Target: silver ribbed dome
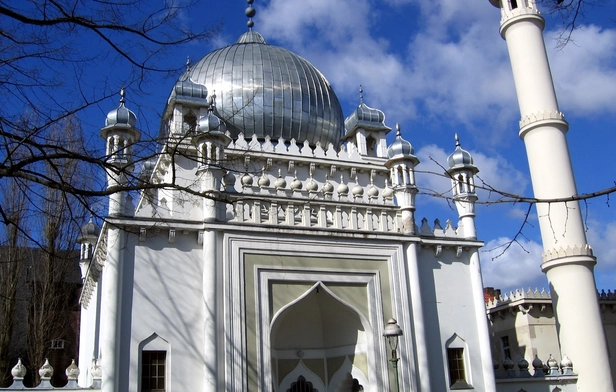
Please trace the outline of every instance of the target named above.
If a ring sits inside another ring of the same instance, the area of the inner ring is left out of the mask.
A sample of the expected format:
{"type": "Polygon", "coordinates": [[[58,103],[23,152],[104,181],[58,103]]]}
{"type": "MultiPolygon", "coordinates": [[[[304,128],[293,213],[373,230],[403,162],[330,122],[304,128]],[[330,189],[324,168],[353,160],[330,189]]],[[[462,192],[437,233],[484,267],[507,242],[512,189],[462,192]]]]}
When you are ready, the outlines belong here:
{"type": "Polygon", "coordinates": [[[90,218],[89,222],[83,226],[82,226],[80,231],[80,235],[76,242],[80,243],[86,241],[93,241],[97,239],[100,233],[100,227],[93,222],[92,218],[90,218]]]}
{"type": "Polygon", "coordinates": [[[221,132],[223,135],[227,130],[225,122],[223,121],[211,111],[208,111],[208,114],[198,121],[196,133],[198,134],[203,133],[221,132]]]}
{"type": "Polygon", "coordinates": [[[224,120],[231,135],[235,138],[242,131],[247,139],[256,134],[261,140],[268,136],[275,140],[281,137],[288,141],[293,137],[299,144],[307,140],[311,145],[320,142],[324,147],[331,143],[337,146],[344,133],[343,116],[340,104],[331,86],[322,74],[306,60],[284,48],[268,45],[260,34],[252,30],[241,36],[236,43],[212,52],[191,67],[186,76],[194,83],[206,86],[210,93],[215,93],[217,97],[215,113],[224,120]]]}
{"type": "Polygon", "coordinates": [[[476,168],[474,165],[473,159],[470,153],[462,148],[457,134],[455,135],[456,143],[456,148],[454,152],[448,157],[448,164],[450,169],[463,168],[469,168],[475,170],[476,168]]]}
{"type": "Polygon", "coordinates": [[[414,149],[411,143],[402,138],[399,124],[396,124],[396,139],[388,148],[387,154],[389,159],[396,157],[410,157],[414,158],[414,149]]]}
{"type": "Polygon", "coordinates": [[[115,109],[111,110],[108,114],[105,121],[105,127],[114,126],[122,126],[135,127],[137,119],[135,114],[125,106],[125,90],[122,88],[121,93],[120,106],[115,109]]]}
{"type": "Polygon", "coordinates": [[[385,115],[381,110],[369,107],[362,101],[352,114],[345,120],[345,127],[348,132],[356,127],[360,127],[371,130],[383,130],[388,131],[391,129],[385,125],[385,115]]]}

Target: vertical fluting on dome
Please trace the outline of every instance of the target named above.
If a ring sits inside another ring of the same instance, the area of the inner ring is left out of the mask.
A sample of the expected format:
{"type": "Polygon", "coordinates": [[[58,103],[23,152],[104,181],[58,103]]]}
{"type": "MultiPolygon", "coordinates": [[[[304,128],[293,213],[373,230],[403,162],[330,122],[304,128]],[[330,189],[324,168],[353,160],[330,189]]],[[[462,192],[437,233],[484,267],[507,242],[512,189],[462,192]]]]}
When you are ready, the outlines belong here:
{"type": "Polygon", "coordinates": [[[254,31],[245,33],[236,44],[214,51],[206,56],[191,68],[190,77],[193,81],[217,92],[218,96],[216,114],[224,120],[233,138],[242,133],[248,138],[255,134],[260,140],[268,136],[273,139],[283,138],[288,141],[294,138],[299,144],[307,140],[312,146],[320,142],[324,147],[331,143],[337,146],[344,132],[343,118],[341,106],[330,84],[319,71],[306,60],[283,48],[267,45],[260,35],[254,31]]]}

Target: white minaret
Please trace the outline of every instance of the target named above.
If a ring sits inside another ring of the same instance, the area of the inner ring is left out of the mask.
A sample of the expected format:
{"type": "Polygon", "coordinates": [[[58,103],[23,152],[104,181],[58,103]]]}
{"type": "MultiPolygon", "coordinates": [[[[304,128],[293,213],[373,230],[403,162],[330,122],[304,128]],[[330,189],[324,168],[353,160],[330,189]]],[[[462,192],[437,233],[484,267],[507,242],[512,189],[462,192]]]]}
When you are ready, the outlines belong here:
{"type": "MultiPolygon", "coordinates": [[[[448,158],[448,166],[447,175],[451,178],[454,203],[458,211],[462,233],[465,239],[476,240],[475,211],[475,204],[478,199],[475,191],[474,176],[480,171],[474,164],[471,154],[467,151],[461,148],[458,136],[456,133],[456,149],[448,158]]],[[[480,260],[477,247],[470,248],[469,267],[473,296],[473,302],[478,335],[484,385],[484,391],[491,392],[496,390],[490,342],[490,338],[485,310],[485,302],[483,292],[483,285],[480,260]]]]}
{"type": "Polygon", "coordinates": [[[415,229],[414,212],[416,208],[415,205],[415,198],[418,191],[415,181],[415,173],[414,169],[419,163],[419,159],[414,155],[414,149],[410,143],[402,138],[399,124],[396,124],[396,139],[389,147],[387,153],[389,159],[385,164],[390,171],[390,177],[397,205],[400,207],[402,215],[402,229],[405,234],[415,234],[415,229]]]}
{"type": "MultiPolygon", "coordinates": [[[[596,260],[586,238],[578,201],[563,202],[538,203],[537,210],[544,250],[542,269],[548,277],[558,325],[561,351],[572,360],[575,372],[579,374],[578,391],[613,392],[606,341],[601,320],[593,271],[596,260]]],[[[577,194],[566,138],[568,124],[559,110],[543,39],[544,20],[536,7],[536,0],[489,0],[493,5],[501,9],[500,34],[507,41],[521,115],[519,135],[525,143],[535,197],[542,200],[567,199],[577,194]]]]}
{"type": "MultiPolygon", "coordinates": [[[[101,296],[101,314],[100,351],[99,356],[102,367],[102,392],[113,392],[123,389],[120,384],[128,382],[120,379],[121,341],[122,288],[123,252],[125,247],[126,235],[119,225],[111,224],[107,231],[107,253],[100,284],[101,296]]],[[[133,169],[132,154],[132,146],[140,139],[140,133],[136,128],[136,115],[125,106],[124,88],[121,92],[120,106],[108,113],[106,121],[106,125],[101,131],[101,137],[106,140],[106,168],[108,184],[107,189],[112,192],[109,198],[108,216],[110,220],[121,217],[126,215],[126,192],[121,189],[127,185],[133,169]]]]}

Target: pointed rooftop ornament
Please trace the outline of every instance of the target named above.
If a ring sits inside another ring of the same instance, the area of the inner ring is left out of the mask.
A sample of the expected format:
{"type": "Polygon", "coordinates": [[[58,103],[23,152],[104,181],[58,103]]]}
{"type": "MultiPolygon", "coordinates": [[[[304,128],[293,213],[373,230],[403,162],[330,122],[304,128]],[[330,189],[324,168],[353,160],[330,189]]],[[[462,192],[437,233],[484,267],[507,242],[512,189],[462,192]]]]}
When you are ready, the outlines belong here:
{"type": "Polygon", "coordinates": [[[249,5],[245,10],[245,14],[249,19],[247,23],[247,27],[248,27],[251,32],[254,25],[254,22],[252,18],[256,15],[256,11],[252,6],[254,0],[246,0],[249,5]]]}
{"type": "Polygon", "coordinates": [[[123,86],[120,91],[120,105],[115,109],[109,112],[106,119],[105,127],[111,126],[130,127],[135,127],[136,123],[136,115],[130,110],[125,106],[126,98],[125,99],[126,91],[123,86]]]}
{"type": "Polygon", "coordinates": [[[363,104],[364,102],[363,91],[364,93],[363,88],[363,87],[360,83],[359,87],[360,99],[360,104],[363,104]]]}
{"type": "Polygon", "coordinates": [[[210,96],[208,98],[208,110],[209,112],[213,112],[215,108],[216,104],[216,98],[217,98],[215,90],[214,90],[210,96]]]}
{"type": "Polygon", "coordinates": [[[187,56],[186,65],[186,72],[190,71],[191,65],[191,63],[190,56],[187,56]]]}

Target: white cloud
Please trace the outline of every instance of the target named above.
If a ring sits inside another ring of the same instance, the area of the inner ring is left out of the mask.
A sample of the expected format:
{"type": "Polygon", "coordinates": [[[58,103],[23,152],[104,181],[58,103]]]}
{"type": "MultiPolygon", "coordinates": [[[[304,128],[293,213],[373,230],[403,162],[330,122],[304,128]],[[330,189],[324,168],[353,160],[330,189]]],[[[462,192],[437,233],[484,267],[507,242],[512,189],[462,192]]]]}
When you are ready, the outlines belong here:
{"type": "Polygon", "coordinates": [[[511,238],[502,237],[489,241],[484,247],[480,255],[482,267],[483,281],[485,287],[492,287],[501,289],[505,293],[518,289],[539,288],[540,291],[544,287],[548,292],[548,286],[546,278],[540,267],[542,260],[541,255],[542,251],[542,247],[539,243],[525,239],[518,239],[517,242],[511,243],[511,238]],[[507,244],[512,244],[506,249],[507,244]]]}
{"type": "MultiPolygon", "coordinates": [[[[374,25],[380,22],[378,5],[367,0],[308,0],[300,2],[273,0],[260,13],[259,29],[267,39],[274,39],[313,62],[335,87],[341,100],[358,100],[357,87],[363,83],[367,104],[384,110],[388,118],[396,122],[404,122],[417,116],[434,119],[435,123],[465,125],[485,146],[502,142],[504,131],[508,131],[519,115],[505,42],[498,34],[499,12],[486,1],[462,2],[458,0],[388,0],[389,4],[401,12],[409,12],[409,20],[417,29],[409,37],[403,32],[392,41],[376,35],[374,25]],[[419,5],[420,15],[415,15],[419,5]]],[[[559,52],[553,51],[552,40],[547,43],[553,63],[554,74],[563,109],[588,113],[609,110],[615,111],[616,89],[605,88],[616,84],[616,67],[614,59],[616,44],[616,31],[591,26],[574,32],[575,41],[559,52]]]]}
{"type": "Polygon", "coordinates": [[[597,285],[599,289],[616,289],[616,247],[613,245],[616,244],[616,222],[611,222],[607,224],[595,221],[588,222],[589,228],[587,233],[588,241],[593,249],[598,262],[595,268],[595,273],[597,277],[597,285]]]}
{"type": "MultiPolygon", "coordinates": [[[[553,40],[547,39],[548,50],[550,57],[552,70],[560,105],[565,114],[569,111],[576,114],[590,114],[604,112],[616,113],[616,87],[616,29],[603,29],[597,26],[591,25],[582,27],[574,31],[573,40],[561,49],[557,48],[553,40]]],[[[558,32],[548,32],[545,36],[550,37],[558,36],[558,32]]]]}

